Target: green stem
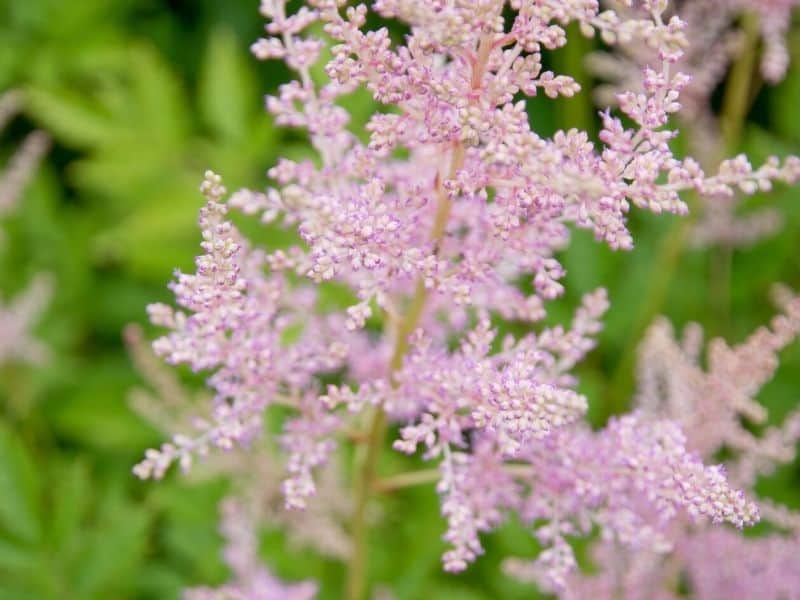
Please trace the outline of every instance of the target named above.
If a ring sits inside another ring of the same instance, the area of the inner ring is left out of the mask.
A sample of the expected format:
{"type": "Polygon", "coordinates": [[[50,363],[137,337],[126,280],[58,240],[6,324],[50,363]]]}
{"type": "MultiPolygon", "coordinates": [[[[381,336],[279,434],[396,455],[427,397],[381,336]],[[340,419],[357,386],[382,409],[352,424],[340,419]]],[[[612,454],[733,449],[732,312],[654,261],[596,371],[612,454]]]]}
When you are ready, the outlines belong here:
{"type": "MultiPolygon", "coordinates": [[[[429,484],[438,481],[441,475],[439,469],[422,469],[398,474],[375,481],[373,489],[377,492],[384,493],[388,493],[414,486],[429,484]]],[[[533,471],[533,467],[528,464],[506,464],[504,467],[505,472],[515,477],[529,477],[533,471]]]]}
{"type": "Polygon", "coordinates": [[[746,116],[749,111],[752,100],[751,92],[756,71],[757,48],[760,34],[758,16],[752,13],[746,13],[742,19],[742,29],[744,37],[742,51],[732,68],[726,86],[720,122],[726,153],[730,154],[736,150],[740,142],[746,116]]]}
{"type": "MultiPolygon", "coordinates": [[[[351,531],[353,547],[349,562],[346,596],[349,600],[362,600],[365,596],[367,584],[367,565],[366,556],[369,530],[367,519],[367,510],[370,499],[375,487],[378,458],[383,447],[386,430],[386,414],[382,406],[376,406],[368,418],[368,433],[364,444],[360,445],[356,451],[355,466],[356,475],[355,492],[356,503],[352,519],[351,531]]],[[[405,316],[397,326],[395,344],[389,367],[392,374],[399,371],[409,347],[408,338],[418,326],[428,297],[428,292],[421,277],[417,282],[405,316]]],[[[452,203],[442,185],[441,177],[437,176],[436,185],[438,199],[437,210],[431,234],[431,239],[436,247],[443,238],[452,208],[452,203]]],[[[465,156],[465,147],[458,143],[453,149],[448,177],[453,178],[463,165],[465,156]]]]}
{"type": "MultiPolygon", "coordinates": [[[[381,405],[377,406],[370,415],[366,443],[359,447],[356,454],[356,481],[355,488],[356,502],[351,529],[353,540],[353,548],[349,562],[346,595],[347,600],[362,600],[365,596],[367,585],[367,573],[366,554],[368,543],[367,509],[371,495],[375,488],[378,458],[383,447],[386,429],[386,415],[381,405]]],[[[392,375],[400,370],[409,348],[408,338],[418,326],[429,295],[424,281],[421,277],[416,283],[415,290],[404,318],[397,324],[395,344],[389,367],[392,375]]],[[[438,174],[435,183],[437,194],[437,209],[430,237],[436,253],[445,232],[452,208],[452,202],[444,188],[442,177],[438,174]]],[[[472,70],[471,87],[475,90],[480,89],[493,47],[492,35],[481,37],[472,70]]],[[[460,142],[453,146],[447,178],[454,179],[465,162],[466,147],[460,142]]]]}
{"type": "Polygon", "coordinates": [[[353,547],[348,567],[348,576],[346,592],[346,597],[352,600],[360,600],[364,597],[366,586],[366,551],[368,539],[367,508],[376,473],[377,462],[383,442],[386,420],[385,411],[380,407],[375,407],[370,417],[370,425],[366,443],[357,447],[356,466],[357,474],[355,488],[356,504],[352,519],[351,531],[353,547]]]}
{"type": "Polygon", "coordinates": [[[558,126],[565,130],[573,128],[583,131],[593,133],[595,128],[594,113],[589,89],[590,79],[586,71],[584,64],[587,54],[592,50],[592,42],[583,35],[577,23],[572,23],[567,28],[568,43],[553,55],[556,67],[561,72],[572,77],[582,87],[582,92],[563,100],[558,116],[558,126]]]}
{"type": "MultiPolygon", "coordinates": [[[[757,15],[747,12],[743,17],[742,24],[744,39],[742,53],[732,68],[724,99],[721,120],[721,127],[726,154],[731,155],[738,151],[747,114],[754,98],[753,92],[755,76],[757,72],[757,47],[760,35],[759,21],[757,15]]],[[[709,281],[711,286],[710,297],[716,324],[716,334],[723,337],[728,333],[732,310],[731,292],[733,265],[733,249],[731,245],[724,242],[712,249],[709,281]]]]}
{"type": "Polygon", "coordinates": [[[441,472],[437,469],[424,469],[422,470],[412,471],[395,475],[376,481],[374,488],[376,492],[384,493],[388,493],[409,487],[431,483],[438,480],[441,472]]]}

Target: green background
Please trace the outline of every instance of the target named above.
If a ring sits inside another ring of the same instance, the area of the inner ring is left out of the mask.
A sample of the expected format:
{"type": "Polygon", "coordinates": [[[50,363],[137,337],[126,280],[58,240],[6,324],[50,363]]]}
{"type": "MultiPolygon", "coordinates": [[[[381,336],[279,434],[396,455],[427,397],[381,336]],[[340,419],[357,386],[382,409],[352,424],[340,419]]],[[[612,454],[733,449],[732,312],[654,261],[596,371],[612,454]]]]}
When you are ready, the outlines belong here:
{"type": "MultiPolygon", "coordinates": [[[[202,199],[196,190],[206,167],[223,174],[228,188],[265,185],[265,172],[278,155],[303,153],[303,137],[277,128],[263,110],[263,96],[289,77],[282,65],[257,63],[247,48],[263,31],[256,0],[0,0],[0,90],[18,88],[25,92],[26,107],[0,137],[0,165],[29,130],[40,127],[52,135],[55,144],[23,196],[19,208],[0,223],[7,237],[0,251],[0,293],[5,300],[22,290],[37,272],[51,273],[56,283],[53,300],[35,332],[53,351],[43,367],[9,364],[0,369],[0,599],[174,598],[183,586],[221,583],[226,577],[217,530],[217,504],[228,486],[223,479],[192,484],[173,474],[161,483],[139,482],[130,473],[145,448],[161,443],[161,436],[128,407],[130,389],[143,384],[131,365],[120,336],[126,323],[145,323],[144,306],[152,301],[171,301],[166,286],[175,268],[191,269],[199,238],[195,222],[202,199]]],[[[631,219],[638,247],[631,253],[613,253],[581,231],[561,257],[568,270],[566,297],[551,304],[551,320],[566,320],[582,294],[601,285],[609,289],[612,305],[598,348],[579,369],[582,390],[588,394],[593,424],[627,408],[633,387],[634,351],[647,321],[661,312],[679,326],[694,320],[736,342],[774,314],[767,295],[777,280],[800,290],[800,189],[781,188],[751,203],[777,205],[786,217],[782,233],[747,250],[733,252],[729,294],[711,291],[713,251],[683,251],[671,277],[658,258],[680,219],[634,212],[631,219]]],[[[440,566],[442,523],[434,490],[427,486],[388,498],[372,556],[373,580],[394,590],[398,598],[524,598],[535,594],[504,576],[498,566],[503,555],[535,555],[537,545],[523,527],[513,522],[485,539],[487,553],[463,576],[445,575],[440,566]]],[[[759,91],[741,145],[757,163],[768,154],[800,153],[800,68],[795,68],[780,86],[759,91]]],[[[280,576],[321,580],[323,598],[337,598],[343,578],[343,566],[309,552],[286,550],[281,532],[265,529],[262,547],[265,560],[280,576]]],[[[531,101],[532,124],[543,133],[574,126],[597,128],[593,109],[584,93],[572,101],[531,101]]],[[[778,422],[800,397],[800,348],[796,344],[782,354],[782,369],[760,396],[778,422]]],[[[760,484],[761,492],[800,508],[800,470],[794,464],[760,484]]],[[[581,47],[546,58],[574,74],[581,47]]],[[[356,123],[362,123],[372,107],[368,97],[357,95],[349,101],[356,123]]],[[[800,60],[800,39],[791,37],[792,55],[800,60]]],[[[266,244],[281,242],[271,231],[259,235],[266,244]]]]}

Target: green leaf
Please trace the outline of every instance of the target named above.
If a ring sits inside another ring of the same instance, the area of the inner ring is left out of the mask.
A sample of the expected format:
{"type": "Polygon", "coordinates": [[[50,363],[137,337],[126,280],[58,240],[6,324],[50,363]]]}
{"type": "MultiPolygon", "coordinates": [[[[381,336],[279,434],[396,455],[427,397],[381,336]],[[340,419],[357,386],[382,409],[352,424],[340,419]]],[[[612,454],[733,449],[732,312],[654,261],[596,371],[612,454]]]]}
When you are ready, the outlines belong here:
{"type": "MultiPolygon", "coordinates": [[[[152,430],[131,411],[125,399],[126,391],[132,387],[134,380],[122,357],[103,360],[102,369],[87,367],[81,370],[80,382],[71,390],[62,390],[62,396],[47,406],[52,424],[59,435],[96,451],[112,451],[125,452],[126,460],[131,461],[131,449],[139,449],[154,442],[152,430]]],[[[118,466],[118,472],[128,474],[133,464],[122,462],[118,466]]]]}
{"type": "Polygon", "coordinates": [[[130,69],[131,83],[129,108],[132,114],[121,114],[117,116],[122,119],[132,119],[135,127],[155,143],[174,143],[183,139],[187,132],[188,103],[179,80],[161,55],[153,48],[146,46],[139,46],[132,50],[130,58],[130,69]]]}
{"type": "Polygon", "coordinates": [[[41,524],[38,517],[40,483],[35,466],[28,452],[16,435],[4,425],[0,428],[0,527],[18,540],[33,544],[41,538],[41,524]]]}
{"type": "Polygon", "coordinates": [[[95,102],[91,101],[84,95],[60,89],[33,88],[27,89],[27,109],[30,115],[42,126],[66,144],[81,148],[89,148],[110,143],[126,131],[95,102]]]}
{"type": "Polygon", "coordinates": [[[135,575],[139,570],[146,546],[149,521],[147,513],[140,507],[125,503],[117,507],[109,515],[104,515],[96,527],[89,533],[85,542],[86,551],[71,577],[72,597],[79,598],[97,598],[122,597],[121,591],[132,587],[135,583],[135,575]]]}
{"type": "Polygon", "coordinates": [[[48,532],[48,542],[52,549],[57,551],[60,557],[68,556],[81,535],[81,523],[91,492],[91,484],[87,468],[82,462],[75,461],[52,470],[51,479],[52,483],[50,524],[48,532]]]}
{"type": "Polygon", "coordinates": [[[32,578],[40,568],[40,561],[39,557],[35,552],[4,540],[0,540],[0,574],[4,574],[8,577],[18,581],[32,578]]]}
{"type": "Polygon", "coordinates": [[[247,135],[252,116],[258,112],[258,96],[253,74],[246,59],[246,52],[232,31],[225,28],[217,28],[212,33],[203,62],[203,69],[201,75],[199,107],[204,121],[217,136],[240,139],[247,135]]]}

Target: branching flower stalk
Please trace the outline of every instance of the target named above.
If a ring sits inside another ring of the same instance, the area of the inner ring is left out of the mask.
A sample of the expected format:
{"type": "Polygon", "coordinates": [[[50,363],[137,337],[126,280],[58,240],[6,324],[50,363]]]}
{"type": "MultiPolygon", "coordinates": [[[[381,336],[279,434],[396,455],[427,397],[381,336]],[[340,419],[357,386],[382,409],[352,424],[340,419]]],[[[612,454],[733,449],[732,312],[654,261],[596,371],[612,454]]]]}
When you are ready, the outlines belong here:
{"type": "MultiPolygon", "coordinates": [[[[692,75],[696,89],[691,92],[692,104],[686,115],[689,147],[713,156],[712,162],[739,150],[743,128],[756,93],[760,25],[758,15],[747,6],[741,17],[741,31],[734,37],[726,26],[742,7],[726,4],[727,0],[704,0],[688,7],[697,21],[688,22],[688,27],[696,29],[711,27],[712,36],[688,35],[690,48],[682,66],[692,75]],[[731,61],[731,67],[725,85],[722,109],[717,124],[711,110],[711,93],[731,61]],[[706,5],[706,11],[714,11],[721,25],[719,31],[714,31],[715,25],[701,20],[708,14],[698,5],[706,5]],[[688,125],[692,119],[697,126],[694,130],[688,125]]],[[[719,199],[690,196],[690,214],[670,229],[659,248],[653,270],[654,274],[639,313],[632,322],[631,339],[640,340],[647,327],[662,310],[681,258],[700,228],[715,229],[700,221],[716,217],[703,214],[719,199]]],[[[730,290],[733,247],[737,242],[733,233],[708,239],[711,245],[710,287],[719,333],[726,333],[730,312],[730,290]]],[[[607,396],[608,403],[616,411],[622,411],[632,388],[632,374],[636,358],[636,344],[627,344],[613,375],[607,396]]],[[[753,237],[772,229],[774,211],[768,208],[763,217],[750,218],[751,227],[742,224],[741,244],[751,242],[753,237]],[[745,233],[749,228],[753,235],[745,233]]],[[[613,67],[604,60],[594,62],[595,70],[601,75],[613,76],[619,73],[620,66],[613,67]]],[[[728,210],[724,209],[725,221],[718,229],[730,230],[728,210]]],[[[629,53],[641,58],[641,48],[635,47],[629,53]]],[[[748,216],[741,221],[747,223],[748,216]]]]}
{"type": "MultiPolygon", "coordinates": [[[[780,285],[773,294],[781,312],[766,326],[758,329],[739,345],[731,346],[718,337],[708,343],[704,368],[701,364],[703,333],[698,325],[690,324],[679,339],[667,319],[659,319],[650,327],[639,351],[638,388],[635,401],[638,410],[667,417],[681,425],[691,449],[706,459],[724,449],[729,457],[725,465],[730,478],[758,502],[763,521],[771,524],[768,532],[756,537],[743,537],[724,529],[675,521],[672,533],[674,551],[667,555],[649,552],[636,552],[603,539],[594,545],[595,562],[601,566],[596,575],[576,574],[565,598],[607,597],[613,587],[618,598],[680,598],[676,582],[682,578],[689,583],[693,598],[701,600],[719,598],[792,598],[800,587],[800,514],[767,498],[757,498],[754,488],[758,478],[794,461],[800,433],[800,410],[794,408],[781,422],[768,425],[768,411],[755,399],[760,388],[771,378],[778,367],[778,353],[796,341],[800,330],[800,296],[780,285]],[[625,570],[616,572],[609,566],[624,564],[625,570]]],[[[513,562],[510,568],[524,575],[513,562]]]]}
{"type": "MultiPolygon", "coordinates": [[[[366,583],[365,560],[368,542],[368,535],[366,518],[368,502],[376,481],[376,467],[380,453],[383,449],[386,425],[386,413],[380,404],[373,409],[365,445],[357,449],[355,470],[359,478],[355,485],[356,503],[352,527],[354,547],[348,570],[347,598],[359,599],[363,597],[366,583]]],[[[428,293],[423,280],[418,280],[404,320],[398,323],[394,346],[389,367],[390,375],[400,370],[408,348],[408,338],[416,330],[427,300],[428,293]]],[[[441,184],[442,178],[437,174],[434,186],[437,191],[437,209],[431,236],[432,243],[436,246],[440,243],[445,231],[452,207],[451,202],[441,184]]],[[[471,80],[474,89],[479,88],[491,45],[489,38],[483,38],[471,80]]],[[[456,143],[452,151],[447,179],[453,179],[463,166],[465,149],[461,143],[456,143]]]]}
{"type": "MultiPolygon", "coordinates": [[[[193,274],[178,273],[171,286],[180,309],[156,303],[148,308],[152,322],[168,331],[154,343],[155,352],[169,362],[208,372],[212,398],[206,410],[133,469],[140,478],[161,478],[174,462],[185,470],[219,451],[244,452],[265,442],[264,414],[277,405],[285,416],[277,441],[285,458],[284,498],[287,511],[306,511],[320,491],[317,478],[334,464],[342,444],[356,443],[346,596],[360,600],[370,591],[368,512],[379,491],[435,480],[445,524],[443,568],[460,573],[483,553],[481,537],[516,512],[544,549],[521,569],[544,589],[567,595],[576,560],[567,538],[596,532],[622,546],[663,554],[674,550],[672,532],[687,522],[749,526],[759,518],[756,504],[728,483],[722,467],[703,464],[674,419],[641,411],[615,417],[602,431],[592,431],[583,420],[589,400],[577,391],[573,369],[593,347],[609,304],[605,289],[585,295],[568,326],[542,326],[548,304],[563,294],[564,269],[555,256],[569,244],[570,227],[584,228],[616,250],[634,247],[626,216],[631,207],[683,215],[688,211],[681,194],[729,197],[800,179],[800,159],[771,160],[756,169],[742,156],[727,160],[711,175],[695,160],[673,156],[671,117],[681,110],[681,93],[691,81],[677,69],[687,43],[681,18],[665,18],[665,0],[627,2],[630,12],[601,11],[596,0],[382,0],[350,7],[337,0],[312,0],[290,15],[285,0],[263,0],[267,35],[251,47],[257,58],[283,60],[298,76],[265,102],[279,125],[306,129],[314,158],[280,160],[268,173],[275,187],[227,193],[218,174],[208,172],[201,188],[207,202],[201,213],[202,251],[193,274]],[[545,139],[532,129],[525,99],[542,93],[554,101],[581,91],[572,77],[544,70],[541,53],[564,46],[569,23],[611,45],[639,41],[653,51],[654,60],[641,70],[642,89],[621,91],[615,102],[623,118],[609,109],[601,114],[600,144],[574,128],[545,139]],[[232,209],[296,231],[301,242],[288,248],[259,248],[246,239],[227,216],[232,209]],[[378,477],[377,466],[391,425],[399,431],[392,448],[437,463],[435,473],[378,477]],[[377,103],[360,140],[344,107],[347,95],[365,88],[377,103]],[[338,310],[320,306],[319,291],[328,281],[350,288],[356,299],[338,310]],[[370,13],[409,27],[403,42],[393,42],[387,28],[368,29],[370,13]],[[496,320],[526,324],[525,333],[499,338],[496,320]],[[312,68],[329,46],[324,77],[312,77],[312,68]]],[[[233,590],[262,580],[251,562],[234,572],[233,590]]]]}

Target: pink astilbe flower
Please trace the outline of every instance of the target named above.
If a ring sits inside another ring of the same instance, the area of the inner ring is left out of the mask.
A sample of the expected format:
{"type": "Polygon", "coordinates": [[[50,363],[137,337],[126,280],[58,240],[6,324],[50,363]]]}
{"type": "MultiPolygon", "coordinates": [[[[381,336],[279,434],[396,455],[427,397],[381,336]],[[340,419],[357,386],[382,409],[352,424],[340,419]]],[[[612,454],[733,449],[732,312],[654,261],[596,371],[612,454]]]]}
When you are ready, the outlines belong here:
{"type": "MultiPolygon", "coordinates": [[[[50,138],[44,132],[34,131],[26,136],[19,148],[11,157],[4,169],[0,173],[0,217],[4,216],[12,210],[33,173],[50,146],[50,138]]],[[[0,98],[0,132],[6,125],[20,109],[22,98],[19,92],[13,90],[4,93],[0,98]]]]}
{"type": "Polygon", "coordinates": [[[638,412],[612,421],[603,431],[593,432],[581,427],[563,429],[546,439],[543,444],[530,446],[520,457],[527,462],[519,480],[528,486],[529,493],[523,496],[519,510],[520,516],[531,524],[543,520],[546,524],[536,529],[536,536],[547,549],[535,562],[527,565],[518,560],[511,560],[506,567],[511,574],[535,581],[548,590],[566,592],[568,576],[577,563],[565,537],[571,535],[587,535],[595,525],[600,527],[602,539],[633,552],[668,553],[675,543],[673,523],[676,518],[717,523],[728,522],[740,527],[754,523],[758,518],[758,509],[739,492],[729,488],[721,466],[705,467],[699,457],[686,449],[686,441],[678,426],[671,421],[651,420],[638,412]]]}
{"type": "Polygon", "coordinates": [[[210,416],[195,423],[198,435],[178,435],[159,450],[148,451],[146,459],[135,468],[139,476],[161,477],[172,462],[177,460],[188,470],[195,454],[206,454],[212,446],[228,450],[236,443],[249,443],[262,431],[262,412],[270,403],[298,407],[301,416],[294,422],[290,445],[295,448],[298,467],[294,471],[299,478],[297,494],[287,498],[288,502],[302,504],[303,496],[312,493],[303,464],[321,460],[313,438],[329,433],[334,414],[319,420],[317,407],[303,399],[304,389],[313,384],[313,374],[335,370],[342,365],[347,349],[343,342],[334,340],[332,325],[342,325],[342,317],[315,317],[312,310],[315,300],[314,291],[308,288],[290,291],[289,284],[281,272],[269,277],[262,276],[266,260],[264,253],[249,248],[229,221],[222,220],[228,207],[216,201],[225,193],[216,175],[208,174],[202,189],[210,200],[201,215],[205,254],[197,259],[198,275],[178,275],[173,287],[180,304],[193,311],[191,316],[161,304],[148,308],[153,322],[174,329],[171,334],[158,340],[154,346],[156,352],[174,363],[187,362],[196,370],[221,367],[208,382],[215,391],[214,408],[210,416]],[[285,348],[281,338],[294,326],[304,327],[298,339],[291,347],[285,348]]]}
{"type": "MultiPolygon", "coordinates": [[[[737,24],[743,11],[753,11],[762,16],[761,23],[765,38],[763,70],[768,81],[775,83],[782,78],[788,62],[788,55],[779,60],[779,55],[786,54],[783,40],[789,23],[790,7],[795,1],[700,0],[680,3],[674,14],[684,25],[687,44],[675,68],[691,78],[681,94],[682,109],[678,115],[688,135],[689,147],[705,169],[719,161],[732,141],[725,140],[712,105],[712,94],[725,78],[733,62],[747,59],[741,54],[756,51],[744,45],[746,35],[737,24]],[[768,73],[776,74],[775,62],[781,62],[780,77],[769,77],[768,73]]],[[[749,182],[738,189],[721,190],[721,194],[708,193],[700,195],[698,203],[693,209],[698,213],[697,223],[693,223],[690,238],[695,246],[704,247],[719,244],[730,246],[748,246],[777,232],[783,222],[780,213],[772,207],[762,207],[738,214],[744,196],[771,189],[772,176],[759,181],[749,182]]],[[[641,40],[634,38],[617,45],[610,51],[592,53],[587,60],[588,69],[607,82],[596,89],[596,98],[600,104],[615,104],[619,95],[627,90],[644,90],[646,85],[641,75],[642,69],[658,60],[657,52],[641,40]]],[[[799,178],[796,159],[791,156],[782,179],[793,183],[799,178]]],[[[639,8],[625,8],[622,0],[607,0],[604,4],[629,16],[639,14],[639,8]]]]}
{"type": "MultiPolygon", "coordinates": [[[[724,449],[731,455],[725,465],[733,482],[753,494],[757,476],[770,474],[776,465],[792,463],[800,435],[800,411],[792,411],[779,426],[766,426],[767,412],[755,397],[759,389],[772,377],[779,364],[777,354],[800,335],[800,299],[781,287],[775,293],[784,314],[773,319],[769,328],[760,328],[741,344],[730,348],[721,338],[710,341],[706,369],[701,368],[702,333],[697,325],[688,326],[681,342],[675,340],[671,326],[664,320],[657,321],[650,329],[641,347],[638,401],[640,418],[651,420],[669,418],[676,428],[679,423],[685,432],[686,448],[707,459],[724,449]],[[760,436],[744,424],[762,426],[760,436]]],[[[644,597],[678,598],[678,581],[683,577],[688,582],[693,597],[700,599],[747,598],[762,595],[766,598],[791,598],[797,588],[800,563],[800,519],[796,513],[768,499],[745,500],[741,494],[736,501],[756,511],[778,531],[755,538],[745,538],[729,530],[677,519],[668,524],[669,548],[629,548],[604,538],[595,549],[595,561],[600,569],[597,575],[573,575],[565,587],[564,598],[612,595],[633,599],[644,597]]]]}
{"type": "MultiPolygon", "coordinates": [[[[283,528],[291,545],[303,549],[311,548],[324,555],[344,559],[350,551],[350,540],[343,524],[351,509],[343,475],[335,462],[331,464],[321,473],[315,489],[315,496],[309,500],[302,512],[284,510],[285,456],[270,443],[256,443],[246,451],[226,454],[217,454],[207,459],[199,469],[193,469],[190,475],[193,480],[225,475],[232,482],[229,500],[246,507],[253,523],[266,523],[283,528]]],[[[134,410],[162,433],[172,436],[191,430],[193,422],[200,418],[198,411],[208,404],[210,398],[207,392],[192,392],[181,382],[176,373],[160,362],[144,339],[142,330],[134,324],[125,328],[125,340],[137,370],[147,385],[132,390],[129,399],[134,410]]]]}
{"type": "Polygon", "coordinates": [[[514,506],[519,492],[511,474],[504,470],[502,454],[498,453],[489,439],[480,439],[474,443],[471,453],[452,452],[446,446],[441,468],[441,478],[436,488],[442,498],[442,515],[447,519],[447,530],[443,538],[451,548],[442,556],[445,570],[453,572],[462,571],[484,551],[479,538],[479,533],[490,531],[505,520],[504,509],[514,506]]]}
{"type": "Polygon", "coordinates": [[[393,389],[386,386],[385,404],[391,415],[395,406],[417,417],[416,422],[401,429],[395,449],[412,454],[421,442],[427,449],[427,457],[439,456],[446,445],[464,445],[462,431],[478,428],[493,431],[506,454],[513,455],[530,440],[544,438],[554,430],[582,418],[587,406],[586,398],[568,387],[574,382],[567,372],[595,343],[585,335],[597,333],[600,318],[608,306],[604,289],[585,298],[572,332],[562,328],[546,329],[538,336],[533,334],[517,340],[507,336],[499,353],[489,354],[495,335],[486,319],[464,337],[460,351],[451,353],[434,347],[431,340],[419,336],[414,339],[405,365],[396,375],[397,384],[393,389]]]}
{"type": "Polygon", "coordinates": [[[786,38],[791,24],[792,10],[800,4],[797,0],[727,0],[741,11],[752,11],[760,17],[760,26],[764,46],[764,50],[761,62],[761,71],[765,80],[771,83],[776,83],[784,79],[790,60],[789,54],[786,44],[786,38]]]}
{"type": "Polygon", "coordinates": [[[773,535],[759,538],[746,538],[724,529],[705,530],[688,539],[680,551],[686,567],[689,581],[696,598],[704,600],[721,600],[729,598],[792,598],[800,588],[800,540],[773,535]]]}
{"type": "Polygon", "coordinates": [[[249,516],[246,508],[233,501],[227,501],[222,507],[221,532],[226,541],[224,552],[225,561],[233,573],[233,581],[218,588],[197,588],[186,590],[182,597],[187,600],[311,600],[316,596],[317,586],[312,582],[306,582],[287,584],[276,578],[262,566],[258,558],[257,525],[249,516]]]}
{"type": "Polygon", "coordinates": [[[687,327],[682,344],[675,341],[670,323],[662,319],[651,326],[640,351],[638,404],[649,413],[669,418],[680,424],[688,439],[690,447],[708,458],[723,447],[737,453],[729,468],[737,482],[747,486],[753,485],[759,475],[770,473],[775,464],[790,463],[795,457],[795,447],[800,437],[800,411],[792,412],[780,427],[766,427],[760,436],[755,434],[744,424],[763,426],[767,419],[767,410],[755,399],[759,389],[771,379],[779,365],[778,353],[800,336],[800,299],[779,288],[778,296],[783,313],[773,319],[769,327],[760,328],[738,346],[730,347],[719,337],[709,342],[706,371],[700,365],[702,333],[697,325],[687,327]]]}
{"type": "MultiPolygon", "coordinates": [[[[682,120],[692,120],[695,127],[699,126],[702,133],[692,136],[693,142],[710,128],[710,100],[716,86],[724,79],[731,62],[735,59],[741,43],[741,33],[731,27],[733,12],[729,0],[701,0],[681,3],[678,9],[671,3],[670,8],[684,25],[684,32],[687,43],[675,68],[692,77],[681,95],[682,108],[678,116],[682,120]]],[[[643,40],[632,39],[625,43],[621,43],[604,52],[598,51],[587,55],[586,62],[591,72],[602,78],[603,82],[594,91],[595,98],[600,105],[614,105],[620,91],[642,89],[642,67],[657,61],[657,52],[643,40]]],[[[622,14],[632,15],[637,13],[633,8],[625,8],[620,0],[606,0],[602,3],[622,14]]]]}
{"type": "Polygon", "coordinates": [[[220,177],[209,171],[201,188],[208,200],[199,217],[203,240],[195,274],[178,273],[171,287],[182,310],[151,305],[150,320],[168,330],[153,346],[168,362],[210,372],[211,406],[187,431],[147,455],[134,471],[141,477],[161,477],[175,460],[188,470],[196,456],[263,444],[265,410],[280,405],[283,429],[276,439],[287,456],[284,492],[287,508],[305,509],[318,491],[317,472],[332,461],[343,439],[359,443],[353,534],[356,561],[369,496],[386,420],[400,429],[393,448],[439,462],[435,474],[447,526],[444,568],[461,571],[482,552],[479,535],[496,527],[510,511],[517,511],[547,546],[536,567],[551,588],[563,589],[576,562],[566,536],[588,534],[593,527],[624,546],[665,552],[672,547],[674,523],[728,522],[739,527],[755,522],[757,507],[728,484],[721,466],[705,466],[674,422],[637,413],[619,417],[598,433],[582,424],[588,400],[577,391],[572,369],[594,345],[608,301],[603,289],[585,297],[570,327],[536,325],[546,314],[546,303],[562,295],[565,270],[555,256],[569,241],[569,226],[583,227],[616,250],[634,245],[626,220],[631,205],[656,212],[686,213],[680,193],[691,190],[702,196],[729,196],[764,189],[774,180],[793,181],[800,175],[800,161],[771,161],[754,169],[744,156],[725,161],[709,176],[694,159],[678,160],[668,146],[676,134],[669,122],[690,79],[675,68],[687,43],[681,18],[664,19],[665,1],[645,0],[631,19],[599,8],[596,0],[478,1],[379,0],[370,5],[346,6],[338,0],[314,0],[290,15],[285,0],[263,0],[267,35],[251,48],[260,59],[282,59],[298,76],[265,102],[279,124],[306,129],[316,157],[300,160],[281,159],[269,172],[275,187],[235,192],[226,202],[220,177]],[[573,21],[612,44],[641,40],[656,58],[642,73],[643,88],[618,95],[619,114],[605,110],[599,145],[577,129],[540,137],[531,127],[525,98],[542,93],[553,100],[579,92],[571,77],[543,70],[542,53],[566,44],[564,26],[573,21]],[[271,252],[251,246],[228,219],[230,208],[297,231],[302,244],[271,252]],[[360,87],[370,92],[378,108],[358,133],[340,100],[360,87]],[[316,294],[328,281],[349,289],[357,298],[342,310],[320,311],[316,294]],[[393,42],[387,28],[367,29],[370,13],[408,25],[403,43],[393,42]],[[525,334],[497,339],[497,318],[530,326],[525,334]],[[331,46],[324,69],[313,68],[331,46]]]}

